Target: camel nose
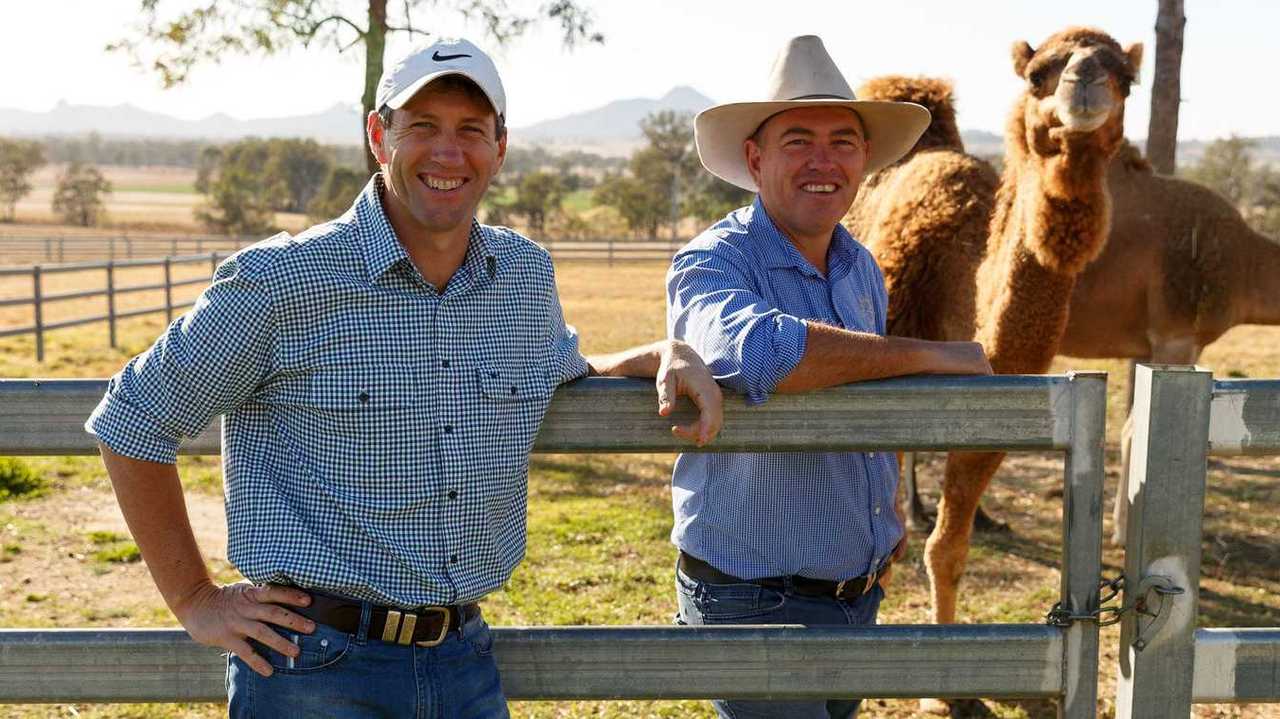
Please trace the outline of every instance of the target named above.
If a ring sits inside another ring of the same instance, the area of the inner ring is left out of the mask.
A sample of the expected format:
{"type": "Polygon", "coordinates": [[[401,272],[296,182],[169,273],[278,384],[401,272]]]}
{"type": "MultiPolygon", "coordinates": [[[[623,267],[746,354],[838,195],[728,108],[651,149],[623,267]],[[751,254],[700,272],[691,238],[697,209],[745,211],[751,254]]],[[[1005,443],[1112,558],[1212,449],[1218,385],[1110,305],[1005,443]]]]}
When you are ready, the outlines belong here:
{"type": "Polygon", "coordinates": [[[1104,69],[1102,64],[1093,52],[1075,53],[1062,72],[1062,80],[1068,83],[1089,86],[1105,80],[1104,69]]]}

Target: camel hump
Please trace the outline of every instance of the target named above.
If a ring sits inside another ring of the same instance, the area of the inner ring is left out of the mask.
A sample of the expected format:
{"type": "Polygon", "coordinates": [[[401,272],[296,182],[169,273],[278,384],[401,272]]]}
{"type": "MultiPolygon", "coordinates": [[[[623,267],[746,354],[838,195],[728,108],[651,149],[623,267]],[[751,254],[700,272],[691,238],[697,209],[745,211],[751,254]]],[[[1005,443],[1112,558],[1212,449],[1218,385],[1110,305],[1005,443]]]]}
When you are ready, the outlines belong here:
{"type": "Polygon", "coordinates": [[[944,148],[964,152],[964,146],[956,124],[954,93],[952,83],[944,79],[922,76],[887,75],[869,79],[855,92],[859,100],[911,102],[924,106],[932,115],[930,125],[908,155],[927,149],[944,148]]]}

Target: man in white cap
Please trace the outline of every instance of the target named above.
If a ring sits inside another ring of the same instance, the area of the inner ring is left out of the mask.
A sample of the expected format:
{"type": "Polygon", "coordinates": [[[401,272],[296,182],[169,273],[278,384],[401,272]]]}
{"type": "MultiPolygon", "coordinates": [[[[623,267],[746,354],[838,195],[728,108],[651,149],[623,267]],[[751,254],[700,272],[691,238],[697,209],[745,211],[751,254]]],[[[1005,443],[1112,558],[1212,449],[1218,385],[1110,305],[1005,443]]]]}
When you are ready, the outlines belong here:
{"type": "MultiPolygon", "coordinates": [[[[864,174],[892,163],[909,150],[929,123],[929,111],[913,103],[859,102],[816,36],[792,38],[775,63],[763,101],[719,105],[695,118],[696,144],[705,169],[740,187],[759,192],[753,204],[732,212],[675,254],[668,277],[668,332],[694,346],[721,383],[743,393],[751,404],[764,403],[772,392],[799,392],[851,382],[914,373],[990,374],[982,348],[977,343],[943,343],[884,336],[887,301],[882,276],[869,253],[839,223],[853,202],[864,174]]],[[[680,549],[676,586],[680,622],[688,624],[780,624],[834,625],[874,623],[890,563],[905,549],[904,528],[894,500],[898,473],[893,453],[824,453],[683,454],[673,473],[674,542],[680,549]]],[[[857,712],[857,699],[801,702],[716,701],[716,709],[725,717],[847,718],[857,712]]]]}
{"type": "Polygon", "coordinates": [[[605,357],[583,359],[574,330],[564,323],[548,253],[512,230],[478,224],[474,212],[505,154],[505,96],[495,66],[483,52],[467,41],[443,41],[413,53],[385,72],[377,91],[378,110],[367,118],[368,137],[381,168],[345,215],[293,237],[279,235],[228,258],[193,308],[116,376],[86,426],[97,437],[123,513],[166,603],[195,640],[230,651],[227,683],[232,717],[499,717],[508,715],[488,632],[475,601],[504,584],[524,554],[528,455],[556,385],[587,373],[657,377],[660,414],[669,413],[676,394],[688,394],[703,410],[697,422],[672,430],[697,443],[710,441],[720,426],[720,391],[699,359],[683,343],[666,341],[605,357]],[[229,559],[250,582],[219,586],[208,572],[189,525],[174,460],[181,440],[196,434],[222,413],[229,559]]]}

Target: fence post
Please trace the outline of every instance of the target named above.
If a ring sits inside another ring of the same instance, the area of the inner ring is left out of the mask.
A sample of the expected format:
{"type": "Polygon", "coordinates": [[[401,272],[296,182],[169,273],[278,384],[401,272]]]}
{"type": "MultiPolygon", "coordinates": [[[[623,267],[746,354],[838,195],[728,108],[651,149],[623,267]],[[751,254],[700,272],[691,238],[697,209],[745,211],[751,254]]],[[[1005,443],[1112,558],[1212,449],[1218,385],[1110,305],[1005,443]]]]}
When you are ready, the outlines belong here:
{"type": "Polygon", "coordinates": [[[1122,616],[1117,687],[1117,719],[1181,717],[1190,716],[1194,673],[1194,634],[1196,626],[1212,377],[1211,373],[1196,367],[1140,365],[1135,372],[1134,423],[1130,470],[1124,500],[1127,504],[1124,606],[1135,608],[1122,616]]]}
{"type": "Polygon", "coordinates": [[[39,264],[32,266],[33,298],[35,332],[36,356],[38,362],[44,362],[43,304],[42,281],[42,268],[39,264]]]}
{"type": "Polygon", "coordinates": [[[196,245],[195,254],[201,254],[203,251],[203,237],[196,237],[196,245]]]}
{"type": "Polygon", "coordinates": [[[169,256],[177,256],[177,241],[176,237],[170,239],[170,249],[169,256]]]}
{"type": "Polygon", "coordinates": [[[126,250],[126,259],[133,259],[133,243],[131,238],[127,235],[122,239],[124,239],[126,250]]]}
{"type": "Polygon", "coordinates": [[[165,257],[163,266],[164,272],[164,289],[166,320],[166,324],[171,324],[173,317],[172,286],[171,267],[171,257],[165,257]]]}
{"type": "Polygon", "coordinates": [[[117,348],[116,308],[115,303],[115,291],[114,260],[110,260],[106,263],[107,295],[109,334],[109,341],[110,347],[117,348]]]}
{"type": "Polygon", "coordinates": [[[210,254],[210,274],[211,280],[216,273],[218,260],[217,252],[213,250],[210,254]]]}
{"type": "Polygon", "coordinates": [[[44,243],[44,262],[53,262],[52,251],[52,238],[46,237],[44,243]]]}
{"type": "Polygon", "coordinates": [[[109,260],[116,260],[116,237],[111,235],[108,239],[109,243],[109,260]]]}
{"type": "Polygon", "coordinates": [[[65,237],[60,236],[58,239],[58,250],[57,261],[60,263],[65,261],[65,237]]]}
{"type": "MultiPolygon", "coordinates": [[[[1064,607],[1075,615],[1092,613],[1099,608],[1102,544],[1103,488],[1105,473],[1105,433],[1107,376],[1105,372],[1072,372],[1071,377],[1070,452],[1066,455],[1063,518],[1064,546],[1060,595],[1064,607]]],[[[1066,629],[1064,645],[1064,695],[1058,712],[1061,719],[1091,719],[1097,715],[1097,674],[1099,658],[1099,624],[1093,621],[1075,621],[1066,629]]]]}
{"type": "Polygon", "coordinates": [[[614,241],[612,237],[607,240],[607,250],[608,266],[611,267],[613,266],[614,256],[614,241]]]}

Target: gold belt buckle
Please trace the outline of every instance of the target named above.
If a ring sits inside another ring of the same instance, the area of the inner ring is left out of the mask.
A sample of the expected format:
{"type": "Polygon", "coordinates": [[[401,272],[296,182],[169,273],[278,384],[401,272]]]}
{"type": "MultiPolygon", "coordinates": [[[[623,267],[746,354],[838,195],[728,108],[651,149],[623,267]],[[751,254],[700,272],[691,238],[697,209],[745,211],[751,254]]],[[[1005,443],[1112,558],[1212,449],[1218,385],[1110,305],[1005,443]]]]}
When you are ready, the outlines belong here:
{"type": "Polygon", "coordinates": [[[435,638],[421,641],[415,642],[416,646],[423,647],[433,647],[442,643],[446,638],[449,631],[449,626],[450,610],[446,607],[430,607],[426,609],[428,613],[438,613],[442,615],[440,632],[435,638]]]}
{"type": "MultiPolygon", "coordinates": [[[[388,612],[381,639],[385,642],[406,645],[410,645],[420,615],[415,613],[392,610],[388,612]]],[[[449,629],[449,609],[445,607],[427,607],[425,613],[442,613],[441,631],[436,638],[412,643],[418,646],[425,647],[432,647],[441,644],[446,637],[449,629]]]]}
{"type": "Polygon", "coordinates": [[[867,577],[862,593],[864,595],[870,591],[873,586],[875,586],[876,580],[879,573],[877,569],[873,569],[867,577]]]}

